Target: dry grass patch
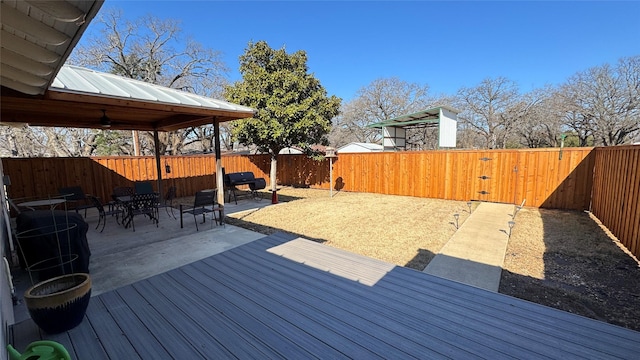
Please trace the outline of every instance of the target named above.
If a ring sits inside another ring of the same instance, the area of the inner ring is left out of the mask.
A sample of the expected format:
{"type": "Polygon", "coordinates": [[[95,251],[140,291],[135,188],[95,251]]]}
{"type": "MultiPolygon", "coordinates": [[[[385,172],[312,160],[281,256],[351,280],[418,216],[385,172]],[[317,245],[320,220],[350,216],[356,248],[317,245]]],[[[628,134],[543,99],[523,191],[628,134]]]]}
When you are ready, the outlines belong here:
{"type": "Polygon", "coordinates": [[[585,316],[634,329],[640,331],[640,268],[637,261],[588,214],[583,212],[539,209],[524,209],[516,216],[516,224],[507,248],[499,292],[585,316]]]}
{"type": "Polygon", "coordinates": [[[462,224],[468,215],[466,202],[461,202],[388,195],[338,192],[331,199],[327,190],[285,188],[279,191],[279,200],[284,203],[255,211],[236,215],[228,223],[244,226],[267,234],[277,231],[288,231],[342,249],[385,261],[390,263],[422,270],[455,232],[453,213],[460,213],[459,223],[462,224]],[[298,199],[290,201],[286,199],[298,199]]]}

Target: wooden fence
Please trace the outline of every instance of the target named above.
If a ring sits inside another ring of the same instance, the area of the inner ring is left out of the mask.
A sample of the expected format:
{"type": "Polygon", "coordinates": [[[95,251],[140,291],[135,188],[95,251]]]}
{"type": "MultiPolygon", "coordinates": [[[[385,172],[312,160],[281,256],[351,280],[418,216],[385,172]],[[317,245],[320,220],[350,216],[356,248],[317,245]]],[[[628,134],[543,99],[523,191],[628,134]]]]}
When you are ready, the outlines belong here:
{"type": "MultiPolygon", "coordinates": [[[[338,191],[364,192],[469,201],[474,200],[519,204],[526,199],[526,206],[578,210],[591,210],[636,256],[640,256],[640,177],[638,166],[640,159],[640,146],[607,148],[530,149],[518,150],[394,152],[351,154],[339,154],[333,165],[333,182],[330,181],[329,160],[315,161],[303,155],[282,155],[278,157],[278,184],[329,189],[330,185],[338,191]]],[[[2,159],[5,174],[10,176],[12,184],[7,190],[11,198],[42,198],[57,193],[58,188],[69,185],[81,185],[86,192],[109,200],[113,187],[130,185],[137,180],[157,180],[154,157],[97,157],[93,158],[58,158],[2,159]]],[[[193,156],[165,156],[161,158],[163,173],[163,188],[173,185],[177,187],[179,196],[190,195],[202,189],[215,187],[215,157],[211,155],[193,156]],[[170,165],[171,173],[164,172],[165,165],[170,165]]],[[[257,177],[269,177],[270,159],[268,155],[235,155],[222,157],[222,164],[227,173],[241,171],[253,171],[257,177]]]]}
{"type": "Polygon", "coordinates": [[[640,258],[640,146],[624,146],[618,147],[595,148],[595,159],[594,180],[591,211],[620,241],[630,251],[638,258],[640,258]]]}
{"type": "MultiPolygon", "coordinates": [[[[278,163],[278,183],[282,185],[305,186],[346,191],[363,192],[458,200],[475,200],[519,204],[525,199],[528,206],[551,208],[584,210],[589,208],[595,158],[591,148],[575,148],[562,151],[558,149],[523,150],[399,152],[343,154],[334,160],[333,181],[331,185],[328,160],[315,161],[303,155],[280,155],[278,163]]],[[[59,187],[78,184],[87,192],[107,200],[114,187],[131,185],[134,181],[157,180],[154,157],[95,157],[91,158],[57,158],[3,159],[4,171],[11,179],[13,184],[9,189],[10,196],[14,198],[51,196],[59,187]]],[[[190,195],[201,189],[215,187],[215,158],[211,155],[161,157],[164,189],[173,184],[178,188],[178,196],[190,195]],[[170,166],[170,173],[165,172],[165,166],[170,166]]],[[[268,178],[270,163],[269,155],[225,156],[221,161],[227,172],[253,171],[257,177],[268,178]]]]}
{"type": "MultiPolygon", "coordinates": [[[[527,206],[579,210],[588,209],[590,198],[594,160],[591,148],[574,148],[561,151],[557,149],[522,150],[398,152],[347,154],[340,155],[334,161],[333,188],[339,190],[458,200],[475,200],[519,204],[526,199],[527,206]]],[[[306,185],[328,189],[330,185],[328,164],[324,161],[320,166],[308,158],[299,155],[282,157],[278,164],[278,183],[288,185],[306,185]]]]}

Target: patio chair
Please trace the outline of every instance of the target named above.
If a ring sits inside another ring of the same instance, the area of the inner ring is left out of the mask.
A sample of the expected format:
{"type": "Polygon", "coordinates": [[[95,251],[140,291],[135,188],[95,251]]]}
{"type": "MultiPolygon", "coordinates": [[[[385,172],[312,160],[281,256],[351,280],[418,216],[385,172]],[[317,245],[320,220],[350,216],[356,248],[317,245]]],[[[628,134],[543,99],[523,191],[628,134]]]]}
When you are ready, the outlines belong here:
{"type": "Polygon", "coordinates": [[[111,197],[113,199],[107,203],[108,207],[110,211],[117,207],[119,207],[124,210],[126,210],[124,204],[118,199],[130,197],[134,194],[134,188],[132,187],[118,186],[113,189],[111,197]]]}
{"type": "Polygon", "coordinates": [[[83,190],[81,186],[72,186],[70,187],[64,187],[59,189],[59,194],[69,203],[73,203],[70,209],[75,209],[76,213],[84,209],[84,217],[86,217],[87,209],[95,206],[90,202],[83,190]]]}
{"type": "MultiPolygon", "coordinates": [[[[217,190],[204,190],[196,192],[193,207],[185,209],[181,203],[180,208],[180,224],[183,229],[183,214],[188,213],[193,215],[197,231],[199,231],[197,217],[198,215],[202,215],[202,223],[204,223],[206,219],[205,215],[208,213],[213,213],[213,219],[216,223],[223,224],[224,211],[222,206],[216,202],[217,194],[217,190]],[[219,214],[220,220],[216,217],[216,211],[219,214]]],[[[213,227],[213,221],[211,225],[213,227]]]]}
{"type": "Polygon", "coordinates": [[[171,216],[175,219],[177,219],[177,218],[174,213],[173,202],[173,201],[176,197],[177,190],[175,186],[171,186],[168,190],[166,195],[163,200],[162,203],[158,204],[159,209],[160,208],[165,208],[167,214],[171,216]],[[169,213],[169,209],[171,209],[170,211],[169,213]]]}
{"type": "Polygon", "coordinates": [[[145,215],[155,222],[157,228],[159,224],[158,215],[158,196],[154,193],[149,193],[145,194],[135,194],[131,197],[131,201],[127,204],[128,214],[126,214],[127,222],[124,227],[132,226],[134,233],[135,231],[135,224],[134,219],[136,215],[145,215]]]}
{"type": "Polygon", "coordinates": [[[134,193],[137,194],[147,194],[154,193],[153,186],[151,182],[147,181],[139,181],[134,183],[134,193]]]}
{"type": "Polygon", "coordinates": [[[119,222],[120,215],[124,215],[124,210],[120,208],[116,208],[105,210],[103,205],[101,201],[96,197],[91,195],[87,195],[87,196],[99,212],[99,217],[96,229],[96,231],[102,222],[102,228],[100,231],[102,233],[106,225],[106,219],[107,215],[116,215],[116,221],[119,225],[119,222]]]}

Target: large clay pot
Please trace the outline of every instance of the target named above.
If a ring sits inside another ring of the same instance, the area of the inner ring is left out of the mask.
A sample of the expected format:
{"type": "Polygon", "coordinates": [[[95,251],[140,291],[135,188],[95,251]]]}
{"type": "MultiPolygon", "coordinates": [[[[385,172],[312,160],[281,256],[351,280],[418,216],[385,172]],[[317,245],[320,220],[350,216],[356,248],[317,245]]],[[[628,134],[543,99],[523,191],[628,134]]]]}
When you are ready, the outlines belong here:
{"type": "Polygon", "coordinates": [[[27,307],[33,321],[44,331],[51,334],[63,332],[71,329],[80,324],[84,317],[91,295],[91,280],[89,274],[83,273],[73,273],[52,278],[34,285],[26,291],[24,296],[27,307]]]}

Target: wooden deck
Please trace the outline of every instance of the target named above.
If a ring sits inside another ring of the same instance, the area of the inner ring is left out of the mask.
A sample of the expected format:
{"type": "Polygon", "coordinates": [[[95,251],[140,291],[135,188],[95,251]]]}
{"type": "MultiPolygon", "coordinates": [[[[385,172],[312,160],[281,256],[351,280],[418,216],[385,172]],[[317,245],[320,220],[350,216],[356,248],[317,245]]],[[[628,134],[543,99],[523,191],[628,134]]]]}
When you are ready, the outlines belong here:
{"type": "MultiPolygon", "coordinates": [[[[130,359],[307,358],[492,358],[557,358],[636,358],[640,352],[640,333],[428,275],[283,234],[276,234],[179,268],[92,298],[86,317],[81,325],[66,333],[42,337],[63,343],[77,359],[130,359]]],[[[42,335],[30,319],[12,327],[13,343],[19,350],[42,335]]]]}

